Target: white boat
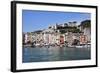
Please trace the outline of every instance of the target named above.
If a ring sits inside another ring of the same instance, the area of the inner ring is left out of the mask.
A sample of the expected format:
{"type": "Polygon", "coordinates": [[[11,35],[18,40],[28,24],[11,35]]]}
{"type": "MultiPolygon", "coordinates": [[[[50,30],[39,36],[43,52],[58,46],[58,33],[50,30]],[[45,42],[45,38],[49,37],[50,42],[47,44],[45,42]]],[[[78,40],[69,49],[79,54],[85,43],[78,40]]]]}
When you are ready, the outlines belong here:
{"type": "Polygon", "coordinates": [[[72,48],[76,47],[73,45],[68,45],[68,47],[72,48]]]}
{"type": "Polygon", "coordinates": [[[84,46],[78,45],[74,47],[78,48],[84,48],[84,46]]]}
{"type": "Polygon", "coordinates": [[[90,48],[92,46],[89,44],[81,44],[74,47],[78,48],[90,48]]]}
{"type": "Polygon", "coordinates": [[[36,45],[35,43],[35,46],[39,46],[41,45],[37,43],[36,45]]]}

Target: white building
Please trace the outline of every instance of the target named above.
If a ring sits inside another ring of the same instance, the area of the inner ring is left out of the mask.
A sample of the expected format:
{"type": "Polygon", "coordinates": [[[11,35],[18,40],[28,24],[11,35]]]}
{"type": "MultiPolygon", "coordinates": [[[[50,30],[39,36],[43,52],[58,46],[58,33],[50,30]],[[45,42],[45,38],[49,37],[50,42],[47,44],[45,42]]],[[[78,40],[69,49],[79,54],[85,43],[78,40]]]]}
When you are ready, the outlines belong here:
{"type": "Polygon", "coordinates": [[[91,38],[91,28],[84,28],[83,32],[84,30],[84,35],[88,36],[87,37],[87,42],[90,42],[91,38]]]}
{"type": "Polygon", "coordinates": [[[28,35],[26,33],[24,37],[25,43],[29,42],[28,41],[28,35]]]}
{"type": "Polygon", "coordinates": [[[77,26],[76,23],[78,22],[73,21],[75,22],[70,22],[69,21],[68,26],[72,27],[77,26]]]}
{"type": "Polygon", "coordinates": [[[55,40],[55,31],[52,29],[47,29],[42,32],[44,34],[43,41],[44,39],[44,43],[49,44],[54,44],[55,40]]]}

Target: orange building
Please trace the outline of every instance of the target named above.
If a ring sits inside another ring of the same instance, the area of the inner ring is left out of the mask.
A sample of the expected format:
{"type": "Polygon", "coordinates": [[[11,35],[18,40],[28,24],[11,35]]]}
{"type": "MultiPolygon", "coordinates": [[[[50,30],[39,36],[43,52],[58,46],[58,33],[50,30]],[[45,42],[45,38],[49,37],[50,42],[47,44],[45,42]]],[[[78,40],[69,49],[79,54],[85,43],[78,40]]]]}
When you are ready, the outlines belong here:
{"type": "Polygon", "coordinates": [[[81,35],[80,38],[80,44],[86,44],[87,42],[87,36],[85,35],[81,35]]]}

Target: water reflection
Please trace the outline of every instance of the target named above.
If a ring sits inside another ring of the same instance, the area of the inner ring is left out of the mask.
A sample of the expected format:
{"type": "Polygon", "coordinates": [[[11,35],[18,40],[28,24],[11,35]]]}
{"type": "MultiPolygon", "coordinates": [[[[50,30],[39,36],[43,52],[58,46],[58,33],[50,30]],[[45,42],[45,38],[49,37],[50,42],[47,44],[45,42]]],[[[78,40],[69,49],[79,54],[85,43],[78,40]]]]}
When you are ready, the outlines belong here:
{"type": "Polygon", "coordinates": [[[57,46],[55,47],[51,47],[53,46],[49,47],[40,47],[42,48],[38,47],[33,48],[31,47],[23,48],[23,61],[24,63],[29,62],[36,62],[51,61],[57,61],[72,60],[77,60],[90,59],[91,57],[90,52],[90,48],[73,48],[65,47],[61,48],[57,46]]]}

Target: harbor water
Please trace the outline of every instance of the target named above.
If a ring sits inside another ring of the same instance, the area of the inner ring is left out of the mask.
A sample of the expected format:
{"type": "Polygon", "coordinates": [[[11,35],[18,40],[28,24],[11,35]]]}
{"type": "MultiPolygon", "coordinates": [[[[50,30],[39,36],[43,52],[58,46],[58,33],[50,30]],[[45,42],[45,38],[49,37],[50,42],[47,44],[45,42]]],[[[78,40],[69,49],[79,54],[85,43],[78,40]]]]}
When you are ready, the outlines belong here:
{"type": "Polygon", "coordinates": [[[91,50],[90,49],[92,48],[80,48],[66,47],[60,47],[58,46],[54,47],[56,46],[52,47],[53,46],[47,47],[48,46],[44,47],[23,47],[23,60],[22,58],[23,63],[38,62],[42,62],[57,61],[61,61],[76,60],[84,60],[91,59],[91,50]]]}

